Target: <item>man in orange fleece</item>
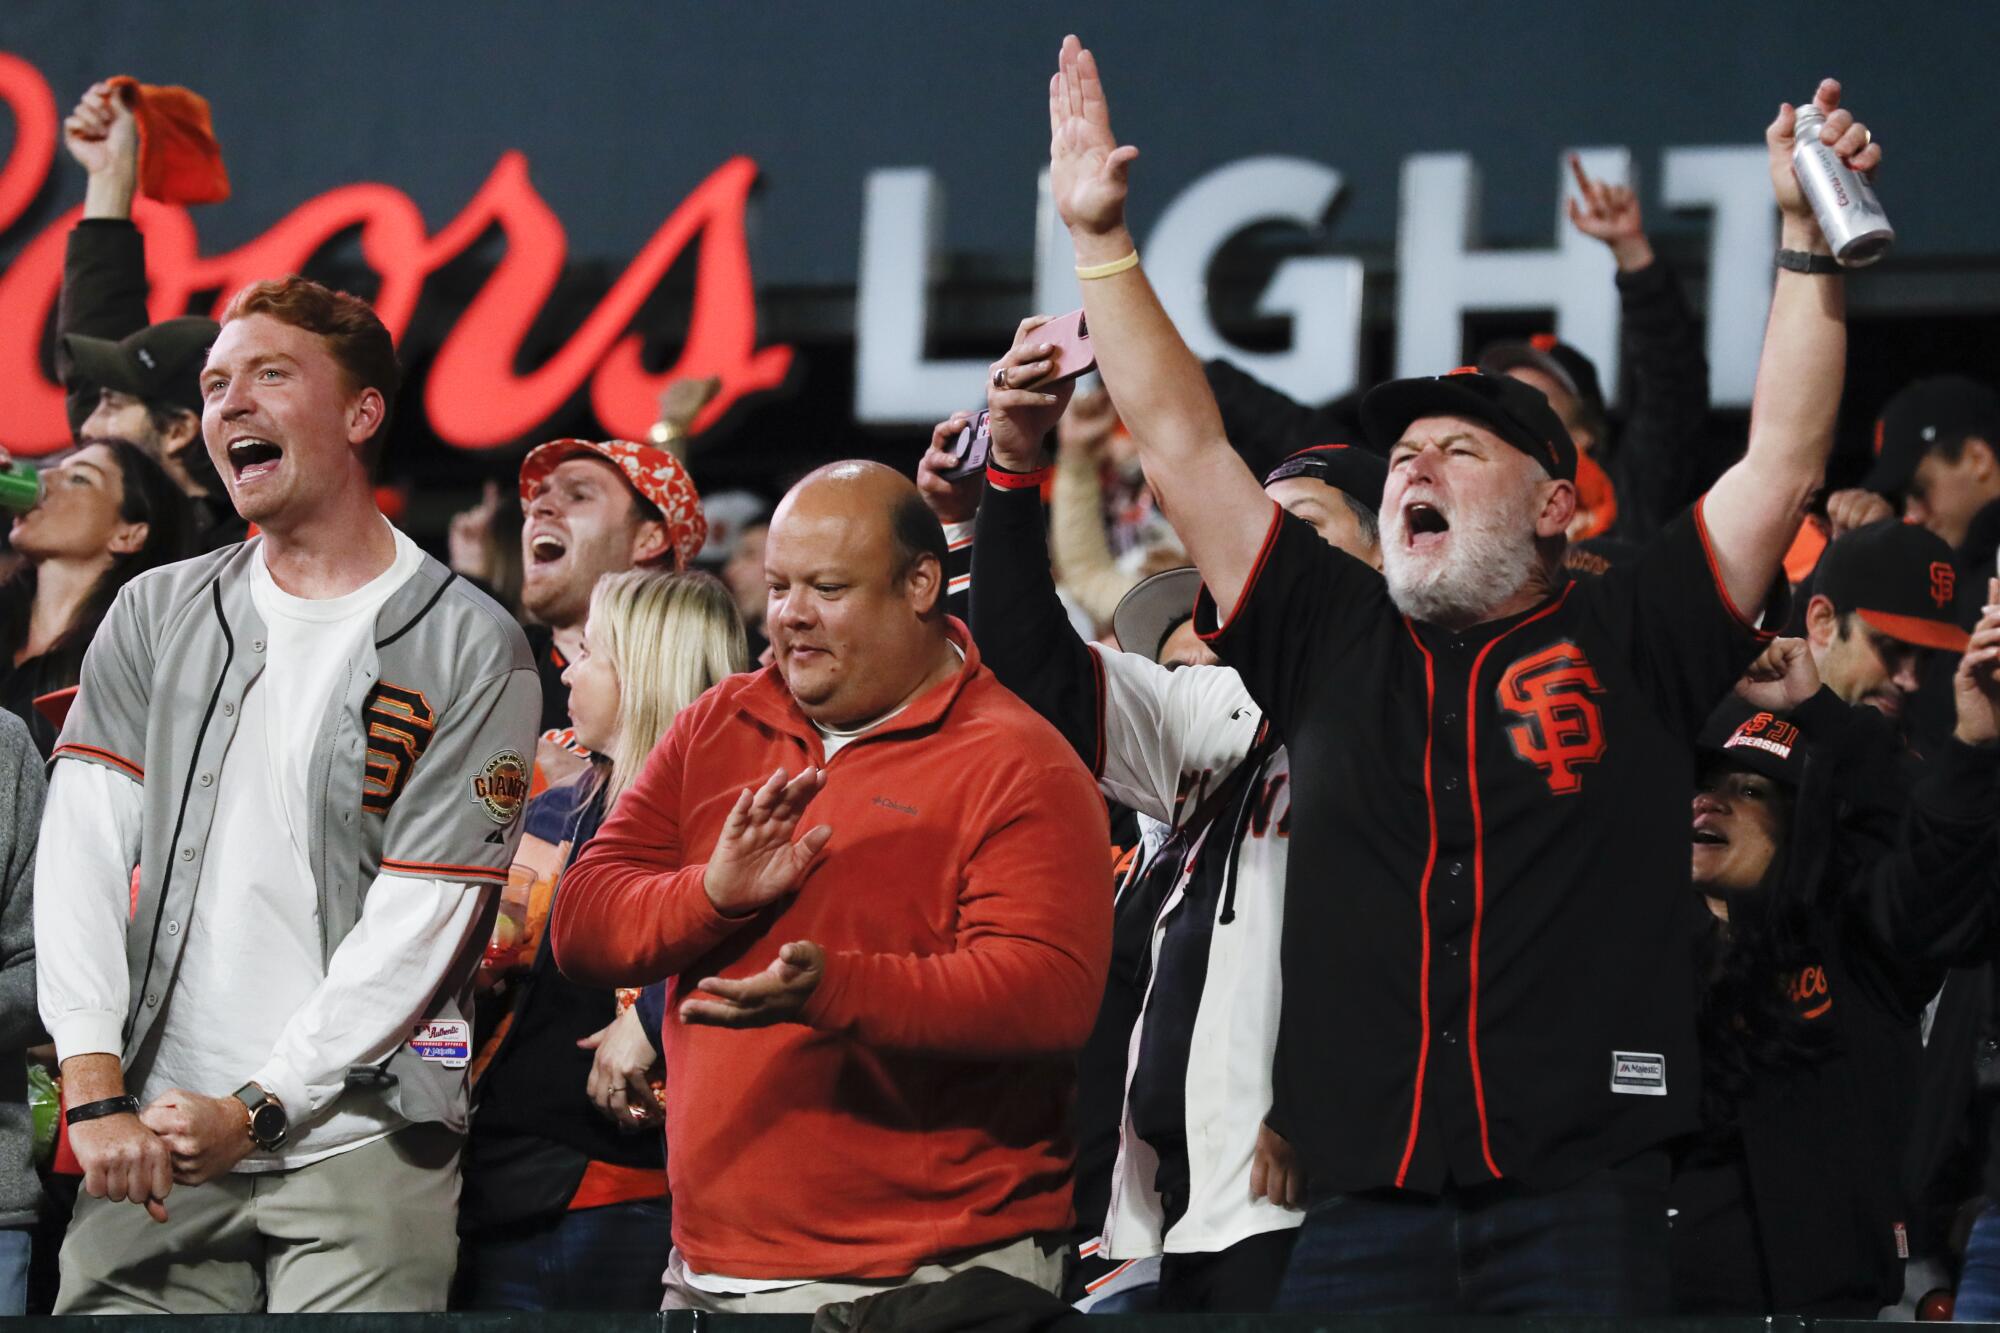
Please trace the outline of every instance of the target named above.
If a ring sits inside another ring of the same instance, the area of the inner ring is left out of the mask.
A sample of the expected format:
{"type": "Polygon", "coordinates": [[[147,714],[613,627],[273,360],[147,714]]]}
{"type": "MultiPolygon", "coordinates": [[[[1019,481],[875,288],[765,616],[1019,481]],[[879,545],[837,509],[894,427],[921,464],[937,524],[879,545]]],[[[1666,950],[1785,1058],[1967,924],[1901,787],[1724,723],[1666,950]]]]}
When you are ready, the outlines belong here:
{"type": "Polygon", "coordinates": [[[1053,1236],[1069,1224],[1072,1147],[1066,1123],[1077,1054],[1092,1024],[1108,966],[1112,900],[1105,810],[1088,774],[1061,737],[991,676],[962,624],[944,615],[943,534],[910,481],[874,463],[822,467],[795,487],[774,514],[765,555],[773,667],[728,679],[686,710],[565,878],[552,912],[552,945],[563,972],[590,985],[677,981],[664,1039],[674,1243],[664,1306],[727,1312],[796,1312],[976,1266],[999,1268],[1055,1291],[1063,1264],[1053,1236]]]}

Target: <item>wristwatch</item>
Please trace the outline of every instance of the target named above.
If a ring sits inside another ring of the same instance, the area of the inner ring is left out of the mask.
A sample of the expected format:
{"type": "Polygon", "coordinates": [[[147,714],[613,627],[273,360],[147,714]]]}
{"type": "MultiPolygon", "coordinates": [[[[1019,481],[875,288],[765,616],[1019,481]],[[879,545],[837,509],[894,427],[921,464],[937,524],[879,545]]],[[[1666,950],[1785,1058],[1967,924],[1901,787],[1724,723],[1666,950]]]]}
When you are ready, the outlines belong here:
{"type": "Polygon", "coordinates": [[[252,1080],[238,1089],[232,1094],[246,1106],[249,1114],[248,1125],[249,1136],[261,1151],[271,1152],[283,1147],[288,1140],[289,1130],[288,1116],[281,1102],[252,1080]]]}
{"type": "Polygon", "coordinates": [[[1844,273],[1843,266],[1831,256],[1796,250],[1781,248],[1775,254],[1775,265],[1784,270],[1814,275],[1840,275],[1844,273]]]}

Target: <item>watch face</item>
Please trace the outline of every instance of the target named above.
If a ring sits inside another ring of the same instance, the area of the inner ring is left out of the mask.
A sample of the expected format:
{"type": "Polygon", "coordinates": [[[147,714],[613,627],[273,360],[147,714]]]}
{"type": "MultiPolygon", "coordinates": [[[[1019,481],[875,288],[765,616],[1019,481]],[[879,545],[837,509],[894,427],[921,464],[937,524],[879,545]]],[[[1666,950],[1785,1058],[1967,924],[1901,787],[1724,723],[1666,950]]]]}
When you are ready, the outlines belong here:
{"type": "Polygon", "coordinates": [[[282,1143],[287,1129],[287,1119],[283,1108],[274,1103],[266,1103],[251,1111],[250,1123],[251,1135],[262,1147],[275,1147],[282,1143]]]}

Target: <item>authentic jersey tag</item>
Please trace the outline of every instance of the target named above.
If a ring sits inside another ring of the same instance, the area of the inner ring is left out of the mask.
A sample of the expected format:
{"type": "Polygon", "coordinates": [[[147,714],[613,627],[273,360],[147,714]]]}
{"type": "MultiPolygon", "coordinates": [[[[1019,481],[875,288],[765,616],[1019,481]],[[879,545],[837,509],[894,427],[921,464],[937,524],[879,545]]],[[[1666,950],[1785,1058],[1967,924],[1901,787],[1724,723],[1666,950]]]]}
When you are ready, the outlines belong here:
{"type": "Polygon", "coordinates": [[[468,1021],[460,1019],[418,1023],[408,1044],[422,1060],[438,1063],[449,1070],[466,1068],[471,1058],[471,1027],[468,1021]]]}
{"type": "Polygon", "coordinates": [[[1910,1248],[1907,1228],[1905,1223],[1899,1221],[1894,1224],[1893,1230],[1898,1259],[1906,1260],[1910,1258],[1910,1248]]]}
{"type": "Polygon", "coordinates": [[[1664,1096],[1667,1092],[1664,1056],[1657,1054],[1614,1051],[1610,1089],[1614,1093],[1635,1095],[1664,1096]]]}

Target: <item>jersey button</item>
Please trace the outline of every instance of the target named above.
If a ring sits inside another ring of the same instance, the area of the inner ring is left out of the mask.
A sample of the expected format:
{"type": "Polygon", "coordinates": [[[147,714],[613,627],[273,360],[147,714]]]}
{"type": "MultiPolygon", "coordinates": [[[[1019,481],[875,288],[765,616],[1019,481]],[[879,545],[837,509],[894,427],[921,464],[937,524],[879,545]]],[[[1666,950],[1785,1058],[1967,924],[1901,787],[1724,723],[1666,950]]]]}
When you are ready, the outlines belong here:
{"type": "Polygon", "coordinates": [[[222,706],[222,711],[225,716],[233,716],[235,709],[234,703],[226,702],[222,706]]]}
{"type": "Polygon", "coordinates": [[[178,934],[180,930],[180,924],[176,921],[169,921],[166,926],[166,931],[170,936],[174,936],[178,934]]]}
{"type": "Polygon", "coordinates": [[[1461,875],[1463,868],[1463,861],[1454,860],[1446,867],[1449,874],[1455,877],[1461,875]]]}
{"type": "Polygon", "coordinates": [[[1455,941],[1447,941],[1444,946],[1444,951],[1448,957],[1457,958],[1461,956],[1462,950],[1460,945],[1455,941]]]}
{"type": "Polygon", "coordinates": [[[1459,720],[1459,716],[1454,712],[1449,712],[1442,716],[1442,725],[1449,726],[1455,726],[1459,720]]]}
{"type": "Polygon", "coordinates": [[[265,648],[265,642],[261,639],[257,639],[252,641],[251,647],[253,652],[262,653],[265,648]]]}
{"type": "Polygon", "coordinates": [[[1460,787],[1459,779],[1455,775],[1447,777],[1443,785],[1447,791],[1455,791],[1460,787]]]}
{"type": "Polygon", "coordinates": [[[156,993],[149,993],[146,997],[145,1002],[148,1007],[157,1007],[158,1001],[158,997],[156,993]]]}
{"type": "Polygon", "coordinates": [[[1456,1045],[1458,1040],[1458,1035],[1455,1029],[1447,1028],[1440,1032],[1440,1040],[1447,1045],[1456,1045]]]}
{"type": "Polygon", "coordinates": [[[180,856],[183,862],[190,862],[194,858],[195,852],[194,848],[190,846],[184,846],[180,852],[180,856]]]}
{"type": "Polygon", "coordinates": [[[199,775],[198,781],[201,786],[207,787],[213,784],[213,774],[205,772],[199,775]]]}

